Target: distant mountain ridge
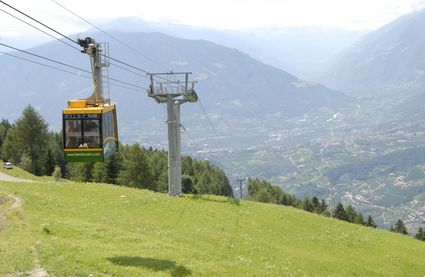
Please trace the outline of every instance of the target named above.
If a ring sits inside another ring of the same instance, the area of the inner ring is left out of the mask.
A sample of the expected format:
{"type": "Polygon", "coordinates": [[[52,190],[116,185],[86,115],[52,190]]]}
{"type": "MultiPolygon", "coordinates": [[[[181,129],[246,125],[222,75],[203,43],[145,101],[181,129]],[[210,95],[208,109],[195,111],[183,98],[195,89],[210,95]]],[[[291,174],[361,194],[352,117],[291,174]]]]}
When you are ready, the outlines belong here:
{"type": "MultiPolygon", "coordinates": [[[[353,100],[342,93],[317,84],[309,84],[286,72],[262,63],[235,49],[228,48],[203,40],[191,40],[175,38],[159,33],[112,32],[114,36],[138,49],[142,56],[133,52],[100,33],[91,32],[86,34],[99,41],[110,41],[110,56],[154,72],[174,71],[192,71],[194,79],[199,81],[197,89],[199,95],[208,110],[230,116],[235,114],[248,116],[253,113],[257,115],[280,112],[289,116],[298,115],[322,107],[339,107],[349,103],[353,100]],[[152,64],[151,59],[157,62],[152,64]]],[[[90,79],[86,79],[25,62],[6,56],[0,56],[0,64],[3,69],[0,73],[2,88],[0,92],[0,102],[9,104],[2,106],[0,117],[14,119],[19,115],[25,105],[30,104],[38,108],[49,123],[57,128],[60,124],[60,112],[69,99],[86,97],[92,91],[92,83],[90,79]]],[[[130,91],[117,87],[112,87],[112,99],[119,104],[120,120],[127,122],[138,120],[145,120],[159,114],[161,107],[148,98],[145,90],[130,91]]],[[[54,41],[34,48],[29,51],[89,70],[89,62],[88,57],[58,42],[54,41]]],[[[146,76],[136,75],[113,66],[109,69],[111,77],[147,88],[148,84],[146,76]]],[[[82,72],[78,72],[79,75],[91,76],[82,72]]],[[[87,35],[80,33],[80,37],[87,35]]]]}
{"type": "Polygon", "coordinates": [[[138,18],[120,18],[104,24],[101,27],[107,30],[124,32],[159,32],[176,37],[188,39],[203,39],[231,48],[235,48],[247,54],[260,61],[292,73],[304,79],[310,80],[315,78],[330,58],[348,47],[364,34],[368,32],[367,30],[348,30],[335,28],[313,27],[279,27],[261,28],[245,30],[221,30],[205,27],[198,27],[166,22],[148,22],[138,18]]]}
{"type": "Polygon", "coordinates": [[[425,37],[422,35],[425,31],[425,10],[403,16],[381,28],[366,35],[355,44],[336,58],[324,76],[323,82],[329,86],[339,89],[350,91],[373,90],[377,91],[412,90],[425,87],[425,53],[423,50],[425,47],[425,37]]]}

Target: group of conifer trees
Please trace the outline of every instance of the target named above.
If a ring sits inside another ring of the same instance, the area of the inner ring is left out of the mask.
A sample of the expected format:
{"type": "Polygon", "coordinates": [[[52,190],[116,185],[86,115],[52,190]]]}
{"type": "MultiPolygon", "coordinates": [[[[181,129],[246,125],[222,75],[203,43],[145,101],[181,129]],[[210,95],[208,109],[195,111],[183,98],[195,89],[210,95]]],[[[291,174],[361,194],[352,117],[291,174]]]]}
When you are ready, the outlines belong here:
{"type": "MultiPolygon", "coordinates": [[[[74,181],[107,183],[152,190],[160,192],[164,192],[168,191],[168,158],[166,150],[146,149],[136,144],[131,145],[120,145],[119,151],[104,162],[88,163],[67,163],[66,168],[67,178],[74,181]]],[[[200,161],[187,156],[182,156],[182,189],[183,193],[202,194],[210,194],[228,196],[233,196],[233,192],[228,179],[224,172],[219,168],[208,161],[200,161]]]]}
{"type": "MultiPolygon", "coordinates": [[[[394,225],[391,225],[389,230],[392,232],[408,235],[408,232],[406,227],[404,223],[401,219],[398,219],[394,225]]],[[[425,232],[424,232],[422,227],[421,226],[418,230],[418,231],[414,237],[419,240],[424,241],[425,241],[425,232]]]]}
{"type": "MultiPolygon", "coordinates": [[[[289,193],[284,192],[280,187],[272,185],[270,182],[256,178],[256,179],[248,179],[248,199],[254,201],[290,206],[310,212],[329,217],[330,215],[334,218],[356,224],[361,224],[369,227],[378,228],[372,216],[370,214],[365,220],[362,213],[356,211],[352,204],[345,207],[342,203],[338,203],[331,213],[324,199],[320,200],[315,196],[301,199],[289,193]]],[[[403,221],[400,218],[395,224],[390,227],[390,231],[407,235],[408,233],[403,221]]],[[[415,238],[420,240],[425,241],[425,233],[422,228],[419,228],[418,232],[415,236],[415,238]]]]}
{"type": "Polygon", "coordinates": [[[350,204],[346,209],[342,203],[338,203],[331,213],[325,200],[324,199],[320,200],[316,196],[310,197],[305,197],[301,199],[289,193],[284,192],[280,187],[272,185],[270,182],[259,179],[248,179],[248,199],[261,202],[278,204],[290,206],[321,215],[327,216],[331,216],[337,219],[357,224],[359,224],[375,228],[377,227],[371,215],[365,220],[361,212],[357,212],[350,204]]]}
{"type": "Polygon", "coordinates": [[[59,143],[61,139],[59,135],[48,131],[48,126],[38,112],[32,106],[27,106],[24,110],[20,118],[12,124],[7,120],[3,119],[0,123],[0,153],[1,157],[4,161],[8,161],[36,175],[52,175],[55,169],[55,166],[61,164],[63,157],[62,151],[59,143]]]}

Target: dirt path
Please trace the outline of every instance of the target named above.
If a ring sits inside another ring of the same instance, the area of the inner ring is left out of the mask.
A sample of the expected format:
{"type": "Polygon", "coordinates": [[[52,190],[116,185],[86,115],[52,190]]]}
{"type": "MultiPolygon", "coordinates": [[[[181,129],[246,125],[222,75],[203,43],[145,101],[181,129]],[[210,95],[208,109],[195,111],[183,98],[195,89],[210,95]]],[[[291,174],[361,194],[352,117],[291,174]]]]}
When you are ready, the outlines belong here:
{"type": "MultiPolygon", "coordinates": [[[[14,202],[12,206],[7,209],[6,211],[9,211],[21,207],[22,203],[21,199],[20,199],[16,197],[8,196],[8,198],[4,198],[0,199],[0,204],[3,204],[10,201],[10,197],[14,202]],[[18,201],[16,200],[19,199],[18,201]]],[[[0,233],[4,228],[4,227],[6,220],[5,216],[1,213],[0,214],[0,233]]]]}
{"type": "Polygon", "coordinates": [[[0,172],[0,181],[13,182],[33,182],[32,180],[24,179],[11,176],[0,172]]]}
{"type": "MultiPolygon", "coordinates": [[[[41,267],[36,248],[33,246],[31,246],[30,249],[33,255],[33,259],[34,269],[28,272],[24,272],[24,276],[39,277],[45,277],[49,276],[45,269],[41,267]]],[[[17,209],[18,209],[22,207],[23,202],[21,198],[10,195],[8,197],[12,199],[14,203],[6,210],[9,211],[17,209]]],[[[0,213],[0,233],[2,230],[2,226],[4,226],[6,219],[4,215],[0,213]]],[[[22,180],[25,182],[33,182],[31,181],[13,177],[6,175],[5,176],[13,178],[18,180],[20,181],[11,181],[14,182],[22,182],[22,180]]],[[[2,180],[1,175],[0,176],[0,180],[2,180]]],[[[17,275],[20,276],[22,275],[17,275]]]]}

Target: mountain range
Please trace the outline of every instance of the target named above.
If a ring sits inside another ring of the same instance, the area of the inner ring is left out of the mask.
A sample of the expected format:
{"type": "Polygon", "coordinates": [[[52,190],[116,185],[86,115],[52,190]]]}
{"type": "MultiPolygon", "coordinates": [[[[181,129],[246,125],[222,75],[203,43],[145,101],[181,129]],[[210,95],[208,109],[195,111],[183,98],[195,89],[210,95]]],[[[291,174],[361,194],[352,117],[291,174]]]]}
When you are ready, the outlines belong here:
{"type": "MultiPolygon", "coordinates": [[[[152,72],[187,71],[193,72],[193,79],[199,82],[197,88],[198,94],[207,109],[211,112],[230,116],[251,114],[262,115],[279,112],[289,116],[299,115],[312,110],[323,107],[335,108],[349,103],[353,100],[344,94],[317,84],[308,83],[286,72],[258,61],[238,50],[229,48],[204,40],[192,40],[176,38],[159,33],[111,32],[110,34],[129,45],[137,47],[138,53],[133,52],[115,41],[110,42],[110,56],[152,72]]],[[[3,55],[0,60],[3,69],[0,73],[1,90],[0,101],[7,104],[0,110],[0,117],[15,119],[26,104],[30,104],[38,108],[52,126],[58,127],[61,110],[69,99],[87,97],[92,89],[92,81],[80,76],[91,77],[81,70],[71,69],[77,76],[23,61],[3,55]]],[[[158,114],[159,107],[148,97],[144,88],[149,87],[146,74],[139,71],[137,75],[119,68],[117,62],[113,61],[108,76],[138,86],[135,91],[127,90],[111,86],[111,97],[122,110],[120,120],[128,123],[139,120],[145,120],[158,114]]],[[[30,52],[66,63],[85,70],[90,70],[88,57],[58,41],[53,41],[28,50],[30,52]]],[[[80,37],[88,35],[100,41],[111,40],[103,34],[94,32],[82,35],[80,37]]],[[[52,65],[54,64],[20,53],[13,54],[52,65]]],[[[55,63],[54,66],[64,68],[55,63]]]]}
{"type": "Polygon", "coordinates": [[[220,30],[211,28],[190,26],[167,22],[149,22],[136,18],[121,18],[102,24],[101,28],[106,30],[126,32],[158,32],[176,37],[196,40],[201,39],[207,40],[230,48],[235,48],[262,62],[279,68],[308,80],[317,78],[325,65],[334,56],[348,47],[369,31],[365,30],[350,30],[334,28],[316,27],[307,27],[265,28],[238,30],[220,30]]]}
{"type": "Polygon", "coordinates": [[[368,96],[387,94],[390,92],[411,91],[417,91],[425,88],[425,53],[423,50],[425,46],[425,38],[421,34],[425,32],[425,10],[403,16],[379,29],[369,33],[363,37],[356,43],[334,58],[332,63],[324,74],[323,82],[329,86],[349,92],[353,95],[368,96]]]}

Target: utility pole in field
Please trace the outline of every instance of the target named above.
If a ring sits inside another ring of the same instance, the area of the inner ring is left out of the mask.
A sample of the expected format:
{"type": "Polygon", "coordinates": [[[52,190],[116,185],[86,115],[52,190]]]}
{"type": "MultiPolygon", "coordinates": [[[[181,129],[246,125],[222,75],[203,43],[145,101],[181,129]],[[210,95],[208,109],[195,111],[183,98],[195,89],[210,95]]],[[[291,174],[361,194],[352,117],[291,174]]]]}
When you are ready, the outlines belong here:
{"type": "Polygon", "coordinates": [[[334,183],[332,183],[331,188],[331,194],[330,209],[330,217],[333,218],[333,213],[334,197],[334,183]]]}
{"type": "Polygon", "coordinates": [[[180,120],[180,105],[181,105],[187,102],[196,102],[198,97],[194,89],[195,81],[188,81],[190,72],[181,72],[177,73],[172,72],[168,73],[148,73],[151,83],[148,92],[148,96],[154,98],[156,102],[167,104],[168,145],[168,174],[169,196],[177,196],[182,193],[181,176],[182,172],[181,153],[181,136],[180,131],[181,127],[180,120]]]}
{"type": "Polygon", "coordinates": [[[237,181],[239,182],[240,195],[240,199],[242,199],[243,196],[242,189],[243,182],[245,182],[246,178],[242,177],[237,177],[237,181]]]}

